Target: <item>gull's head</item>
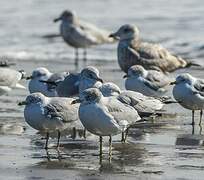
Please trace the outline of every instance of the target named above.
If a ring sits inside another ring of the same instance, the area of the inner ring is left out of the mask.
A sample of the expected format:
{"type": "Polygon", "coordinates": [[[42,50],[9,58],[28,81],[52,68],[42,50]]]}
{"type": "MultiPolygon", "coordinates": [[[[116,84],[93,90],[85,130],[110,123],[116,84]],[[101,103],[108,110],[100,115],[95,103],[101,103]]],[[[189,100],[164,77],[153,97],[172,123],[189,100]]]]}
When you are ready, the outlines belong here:
{"type": "Polygon", "coordinates": [[[120,88],[115,84],[110,82],[106,83],[105,83],[99,88],[103,95],[103,96],[107,97],[112,96],[118,96],[121,92],[120,88]]]}
{"type": "Polygon", "coordinates": [[[170,83],[173,84],[178,84],[185,83],[192,84],[194,82],[195,78],[188,73],[184,73],[179,75],[178,75],[175,82],[170,83]]]}
{"type": "Polygon", "coordinates": [[[126,25],[121,26],[117,32],[110,34],[110,37],[112,37],[116,39],[122,40],[133,39],[138,39],[139,35],[139,28],[138,30],[137,26],[128,24],[124,24],[126,25]]]}
{"type": "Polygon", "coordinates": [[[81,71],[80,76],[80,78],[83,79],[88,79],[102,82],[103,84],[103,81],[100,77],[98,69],[92,66],[90,66],[85,68],[81,71]]]}
{"type": "Polygon", "coordinates": [[[74,11],[66,10],[62,12],[62,13],[58,18],[54,19],[54,23],[55,22],[61,21],[59,20],[70,22],[68,23],[73,23],[75,21],[76,15],[74,11]]]}
{"type": "Polygon", "coordinates": [[[17,104],[20,105],[29,105],[33,104],[42,103],[45,101],[45,96],[41,93],[33,93],[29,95],[26,97],[26,100],[19,103],[17,104]]]}
{"type": "Polygon", "coordinates": [[[129,77],[138,77],[139,76],[146,77],[148,73],[149,72],[145,70],[142,66],[138,65],[133,65],[135,66],[131,66],[128,70],[127,76],[126,74],[124,77],[124,78],[129,77]]]}
{"type": "Polygon", "coordinates": [[[102,94],[99,89],[95,88],[90,88],[85,90],[84,90],[80,96],[80,101],[83,103],[92,103],[99,102],[102,96],[102,94]]]}
{"type": "Polygon", "coordinates": [[[38,69],[33,70],[32,74],[29,78],[28,76],[27,79],[39,79],[49,76],[51,74],[49,70],[43,67],[39,67],[41,68],[36,68],[38,69]]]}

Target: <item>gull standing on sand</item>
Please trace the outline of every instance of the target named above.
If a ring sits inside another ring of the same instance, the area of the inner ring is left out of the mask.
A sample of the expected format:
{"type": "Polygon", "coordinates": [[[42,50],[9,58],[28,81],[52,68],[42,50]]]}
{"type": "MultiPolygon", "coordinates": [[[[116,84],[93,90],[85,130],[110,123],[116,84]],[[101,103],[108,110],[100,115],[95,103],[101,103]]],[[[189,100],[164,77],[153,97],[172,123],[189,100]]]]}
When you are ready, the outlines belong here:
{"type": "Polygon", "coordinates": [[[171,102],[164,98],[158,99],[148,96],[146,96],[138,92],[126,90],[121,91],[119,87],[115,84],[111,82],[106,82],[108,83],[104,83],[99,89],[105,97],[111,97],[111,96],[116,98],[123,103],[127,104],[131,106],[137,110],[138,114],[142,117],[148,117],[152,115],[159,115],[163,113],[162,109],[164,105],[165,104],[171,102]]]}
{"type": "Polygon", "coordinates": [[[168,91],[164,88],[167,86],[171,83],[172,80],[164,74],[162,72],[154,70],[145,70],[142,66],[138,65],[133,65],[135,66],[130,67],[127,73],[124,77],[125,78],[127,78],[125,82],[125,88],[128,90],[139,92],[147,96],[154,96],[158,97],[162,95],[168,91]]]}
{"type": "Polygon", "coordinates": [[[115,99],[103,96],[99,89],[95,88],[89,88],[82,92],[82,93],[79,100],[76,100],[71,103],[74,103],[80,101],[81,103],[79,109],[79,116],[80,120],[86,129],[92,133],[99,136],[100,138],[100,155],[102,155],[102,137],[105,136],[109,136],[109,154],[111,157],[112,149],[111,151],[112,145],[112,136],[116,135],[122,132],[124,133],[130,126],[136,122],[141,119],[136,110],[130,106],[126,105],[115,99]]]}
{"type": "Polygon", "coordinates": [[[62,37],[67,44],[75,48],[75,64],[78,65],[78,49],[83,47],[84,51],[84,61],[86,61],[86,48],[88,48],[91,46],[107,43],[110,43],[114,41],[113,38],[109,38],[109,32],[105,31],[107,30],[100,29],[93,25],[86,22],[84,22],[78,19],[74,12],[67,10],[60,15],[60,17],[55,19],[54,22],[61,20],[60,31],[62,37]]]}
{"type": "Polygon", "coordinates": [[[56,83],[60,81],[63,81],[65,77],[69,74],[68,72],[56,73],[51,73],[48,69],[43,67],[36,68],[38,69],[33,70],[32,75],[26,79],[30,80],[29,83],[28,88],[29,86],[29,92],[31,93],[40,92],[46,96],[51,97],[59,96],[57,94],[57,93],[55,84],[51,83],[52,84],[44,82],[45,81],[54,82],[56,83]]]}
{"type": "Polygon", "coordinates": [[[13,89],[14,88],[18,88],[25,89],[25,87],[23,85],[19,84],[19,82],[20,80],[25,78],[25,74],[26,74],[24,70],[16,71],[16,70],[4,67],[3,67],[1,68],[0,69],[0,95],[6,94],[7,93],[13,89]]]}
{"type": "Polygon", "coordinates": [[[28,95],[25,101],[19,103],[19,105],[26,105],[24,110],[24,114],[25,120],[29,125],[35,129],[40,131],[46,133],[46,140],[45,149],[49,148],[48,147],[49,133],[54,132],[58,132],[58,135],[57,148],[59,147],[60,133],[63,130],[73,125],[71,124],[75,122],[78,120],[78,111],[79,105],[77,104],[75,105],[70,103],[75,99],[71,98],[51,97],[47,97],[45,96],[41,93],[33,93],[29,95],[28,95]]]}
{"type": "Polygon", "coordinates": [[[121,26],[117,32],[109,35],[111,36],[109,37],[114,37],[119,40],[118,48],[117,50],[118,58],[118,62],[120,67],[123,71],[127,73],[128,69],[133,65],[141,65],[147,69],[162,70],[160,71],[167,72],[171,72],[179,68],[182,68],[187,67],[193,65],[197,65],[190,62],[188,62],[180,57],[174,55],[160,45],[159,44],[155,44],[143,42],[142,43],[139,37],[139,30],[136,26],[128,24],[121,26]]]}
{"type": "Polygon", "coordinates": [[[192,111],[192,125],[196,124],[195,123],[194,118],[194,111],[196,110],[200,110],[200,120],[199,125],[201,125],[202,116],[204,107],[204,80],[200,79],[198,79],[187,73],[183,73],[185,74],[181,74],[177,77],[175,82],[172,82],[172,84],[176,84],[175,85],[173,89],[173,95],[180,105],[187,109],[193,110],[192,111]]]}

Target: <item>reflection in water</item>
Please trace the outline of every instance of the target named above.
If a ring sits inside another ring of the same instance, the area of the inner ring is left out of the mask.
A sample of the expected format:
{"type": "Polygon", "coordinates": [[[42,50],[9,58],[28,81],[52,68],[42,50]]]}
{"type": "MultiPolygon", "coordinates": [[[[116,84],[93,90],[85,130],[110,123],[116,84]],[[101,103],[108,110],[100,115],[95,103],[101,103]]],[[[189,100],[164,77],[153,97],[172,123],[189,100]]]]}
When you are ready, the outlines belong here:
{"type": "Polygon", "coordinates": [[[203,135],[187,134],[181,134],[177,136],[175,145],[180,146],[199,146],[203,145],[204,137],[203,135]]]}

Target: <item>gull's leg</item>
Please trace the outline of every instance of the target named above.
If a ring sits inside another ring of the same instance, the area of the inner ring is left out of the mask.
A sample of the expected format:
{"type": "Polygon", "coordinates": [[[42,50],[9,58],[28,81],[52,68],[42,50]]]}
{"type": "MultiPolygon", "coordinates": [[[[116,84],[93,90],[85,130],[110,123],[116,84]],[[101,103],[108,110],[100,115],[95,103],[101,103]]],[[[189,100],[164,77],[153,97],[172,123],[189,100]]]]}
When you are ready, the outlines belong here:
{"type": "Polygon", "coordinates": [[[75,64],[76,70],[78,68],[79,62],[79,57],[78,48],[75,48],[75,64]]]}
{"type": "Polygon", "coordinates": [[[195,126],[193,124],[192,129],[192,135],[194,135],[195,130],[195,126]]]}
{"type": "Polygon", "coordinates": [[[203,110],[200,110],[200,120],[199,125],[201,126],[202,117],[203,113],[203,110]]]}
{"type": "Polygon", "coordinates": [[[77,128],[73,127],[72,137],[73,141],[76,137],[76,129],[77,128]]]}
{"type": "Polygon", "coordinates": [[[51,161],[51,158],[48,150],[46,148],[47,160],[50,161],[51,161]]]}
{"type": "Polygon", "coordinates": [[[100,161],[100,165],[102,162],[102,136],[100,136],[99,139],[100,144],[99,151],[100,161]]]}
{"type": "Polygon", "coordinates": [[[112,136],[109,136],[109,162],[111,162],[112,156],[112,136]]]}
{"type": "Polygon", "coordinates": [[[83,134],[85,140],[86,138],[86,129],[84,127],[83,134]]]}
{"type": "Polygon", "coordinates": [[[194,126],[195,125],[194,114],[194,110],[192,110],[192,125],[194,126]]]}
{"type": "Polygon", "coordinates": [[[84,48],[83,55],[84,66],[86,66],[87,62],[87,52],[86,48],[84,48]]]}
{"type": "Polygon", "coordinates": [[[125,133],[124,144],[126,142],[129,130],[129,128],[127,128],[125,133]]]}
{"type": "Polygon", "coordinates": [[[121,142],[125,142],[125,134],[123,130],[122,133],[121,142]]]}
{"type": "Polygon", "coordinates": [[[49,132],[46,133],[46,138],[45,149],[48,149],[48,145],[49,137],[49,132]]]}
{"type": "Polygon", "coordinates": [[[58,129],[58,133],[57,146],[57,150],[59,148],[60,142],[60,138],[61,134],[59,130],[58,129]]]}

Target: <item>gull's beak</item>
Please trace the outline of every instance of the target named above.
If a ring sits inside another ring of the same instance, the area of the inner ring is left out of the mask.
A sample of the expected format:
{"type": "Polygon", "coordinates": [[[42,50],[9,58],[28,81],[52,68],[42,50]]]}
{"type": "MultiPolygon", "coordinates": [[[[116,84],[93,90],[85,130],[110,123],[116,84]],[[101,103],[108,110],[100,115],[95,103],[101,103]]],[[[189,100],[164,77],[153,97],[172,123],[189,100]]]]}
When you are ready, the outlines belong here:
{"type": "Polygon", "coordinates": [[[81,103],[81,100],[80,99],[76,99],[72,101],[71,104],[74,104],[81,103]]]}
{"type": "Polygon", "coordinates": [[[171,85],[175,85],[176,83],[176,81],[174,81],[169,84],[171,85]]]}
{"type": "Polygon", "coordinates": [[[113,33],[109,35],[109,37],[114,39],[119,40],[119,36],[116,35],[116,33],[113,33]]]}
{"type": "Polygon", "coordinates": [[[123,77],[123,78],[127,78],[128,76],[126,73],[123,77]]]}
{"type": "Polygon", "coordinates": [[[97,78],[96,80],[101,82],[102,84],[103,82],[103,80],[101,78],[97,78]]]}
{"type": "Polygon", "coordinates": [[[18,105],[19,106],[27,105],[27,102],[25,101],[21,101],[23,102],[19,102],[18,105]]]}
{"type": "Polygon", "coordinates": [[[28,76],[24,78],[27,80],[33,79],[33,76],[28,76]]]}
{"type": "Polygon", "coordinates": [[[56,18],[52,21],[55,23],[59,21],[60,19],[61,21],[61,17],[57,18],[56,18]]]}

